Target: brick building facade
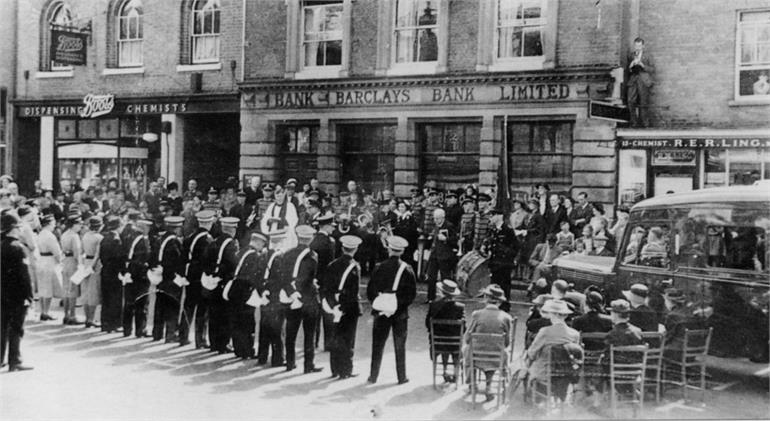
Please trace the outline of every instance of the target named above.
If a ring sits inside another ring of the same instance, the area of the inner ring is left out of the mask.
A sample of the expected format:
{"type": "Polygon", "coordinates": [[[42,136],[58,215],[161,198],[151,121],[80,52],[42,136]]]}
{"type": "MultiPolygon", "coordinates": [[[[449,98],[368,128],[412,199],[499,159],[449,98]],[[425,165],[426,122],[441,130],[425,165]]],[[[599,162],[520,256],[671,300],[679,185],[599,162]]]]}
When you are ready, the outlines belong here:
{"type": "Polygon", "coordinates": [[[221,181],[228,175],[237,176],[239,132],[238,80],[242,71],[243,2],[236,0],[198,0],[150,2],[146,0],[17,0],[18,40],[17,79],[14,106],[15,121],[12,171],[27,189],[36,178],[54,188],[63,180],[87,182],[97,172],[103,178],[117,177],[123,182],[135,179],[145,182],[160,176],[179,183],[191,177],[198,178],[202,188],[221,181]],[[70,28],[90,29],[86,48],[88,64],[71,66],[51,60],[51,23],[70,28]],[[88,100],[109,108],[99,116],[88,115],[88,100]]]}
{"type": "Polygon", "coordinates": [[[588,118],[589,100],[609,98],[613,92],[612,69],[620,65],[630,33],[627,2],[580,0],[573,1],[439,0],[427,1],[381,0],[301,1],[247,2],[246,16],[244,81],[242,87],[240,175],[263,174],[266,180],[277,181],[293,176],[303,182],[316,175],[331,191],[353,178],[373,192],[392,187],[399,196],[408,196],[410,188],[432,179],[446,189],[474,183],[486,188],[497,186],[502,152],[507,150],[510,186],[515,196],[528,196],[534,183],[549,183],[558,192],[587,191],[592,199],[612,205],[616,192],[614,122],[588,118]]]}

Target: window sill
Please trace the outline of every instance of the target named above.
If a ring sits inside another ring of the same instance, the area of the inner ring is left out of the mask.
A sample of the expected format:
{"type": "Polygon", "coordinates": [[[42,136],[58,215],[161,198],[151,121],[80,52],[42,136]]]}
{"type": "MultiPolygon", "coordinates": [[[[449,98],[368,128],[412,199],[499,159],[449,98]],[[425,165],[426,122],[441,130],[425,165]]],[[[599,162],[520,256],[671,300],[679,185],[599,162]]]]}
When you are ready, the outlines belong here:
{"type": "Polygon", "coordinates": [[[139,67],[135,67],[115,68],[105,68],[102,72],[102,76],[122,75],[131,74],[143,74],[145,70],[143,66],[139,67]]]}
{"type": "Polygon", "coordinates": [[[434,61],[432,62],[417,62],[393,64],[391,68],[387,70],[387,76],[408,75],[433,74],[438,73],[438,62],[434,61]]]}
{"type": "Polygon", "coordinates": [[[74,77],[74,72],[71,68],[70,70],[52,71],[42,71],[36,72],[35,77],[37,79],[43,79],[66,78],[70,78],[74,77]]]}
{"type": "Polygon", "coordinates": [[[747,97],[728,101],[728,106],[732,107],[747,106],[766,105],[770,105],[770,95],[764,96],[757,98],[753,98],[747,97]]]}
{"type": "Polygon", "coordinates": [[[176,72],[186,72],[209,71],[217,71],[221,70],[222,66],[222,62],[214,62],[210,63],[200,63],[185,65],[176,65],[176,72]]]}
{"type": "Polygon", "coordinates": [[[320,66],[318,67],[310,67],[302,69],[298,72],[294,73],[293,78],[296,79],[326,79],[341,78],[342,66],[320,66]]]}
{"type": "Polygon", "coordinates": [[[537,57],[535,58],[527,58],[508,60],[498,61],[493,63],[488,66],[488,71],[491,72],[516,71],[535,70],[540,70],[544,69],[545,57],[537,57]]]}

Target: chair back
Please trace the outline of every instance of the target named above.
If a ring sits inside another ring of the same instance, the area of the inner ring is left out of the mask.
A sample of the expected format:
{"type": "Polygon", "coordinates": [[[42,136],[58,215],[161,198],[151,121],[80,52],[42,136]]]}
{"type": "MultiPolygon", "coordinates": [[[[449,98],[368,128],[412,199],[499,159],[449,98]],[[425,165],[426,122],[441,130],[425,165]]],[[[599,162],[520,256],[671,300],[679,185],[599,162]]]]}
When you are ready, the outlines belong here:
{"type": "Polygon", "coordinates": [[[470,356],[474,364],[479,362],[486,363],[493,363],[503,365],[506,361],[505,352],[506,348],[505,345],[506,339],[505,334],[481,333],[471,333],[470,340],[470,356]]]}
{"type": "Polygon", "coordinates": [[[465,331],[465,323],[461,320],[439,319],[431,319],[429,324],[431,343],[431,355],[435,355],[435,350],[438,349],[442,352],[448,352],[459,353],[461,349],[463,338],[465,331]],[[451,334],[445,334],[448,332],[455,332],[451,334]]]}
{"type": "Polygon", "coordinates": [[[709,328],[707,329],[694,329],[696,330],[685,329],[684,342],[684,353],[683,357],[687,360],[696,357],[702,357],[707,354],[710,346],[710,342],[713,330],[713,328],[709,328]]]}
{"type": "Polygon", "coordinates": [[[647,360],[648,345],[621,346],[610,346],[610,375],[612,380],[617,384],[624,384],[622,383],[632,384],[636,383],[639,379],[643,379],[647,360]]]}
{"type": "Polygon", "coordinates": [[[605,346],[605,341],[608,335],[608,332],[581,332],[580,335],[581,343],[588,354],[589,353],[603,353],[605,346]],[[592,350],[589,348],[597,348],[596,350],[592,350]],[[599,345],[601,346],[594,346],[599,345]]]}
{"type": "Polygon", "coordinates": [[[657,360],[662,359],[663,354],[664,334],[657,332],[641,332],[642,340],[648,345],[647,358],[649,360],[657,360]]]}
{"type": "Polygon", "coordinates": [[[509,364],[513,361],[514,356],[515,342],[517,325],[518,319],[517,317],[513,317],[510,322],[509,335],[509,344],[508,348],[510,349],[509,358],[509,364]]]}

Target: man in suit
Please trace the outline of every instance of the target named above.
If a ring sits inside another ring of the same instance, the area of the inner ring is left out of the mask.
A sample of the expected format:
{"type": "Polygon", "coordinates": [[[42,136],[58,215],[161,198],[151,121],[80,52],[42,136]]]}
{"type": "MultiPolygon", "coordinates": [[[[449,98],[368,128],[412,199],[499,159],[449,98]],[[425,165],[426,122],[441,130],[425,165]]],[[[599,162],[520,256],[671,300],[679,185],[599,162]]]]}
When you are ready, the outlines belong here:
{"type": "Polygon", "coordinates": [[[315,233],[312,227],[305,225],[300,225],[295,229],[298,242],[297,246],[286,251],[281,259],[282,286],[287,296],[291,298],[291,303],[286,318],[286,371],[290,371],[296,368],[295,344],[300,325],[303,329],[304,341],[304,374],[319,372],[323,369],[314,365],[315,343],[315,333],[317,326],[320,308],[316,275],[318,260],[317,254],[308,247],[315,233]]]}
{"type": "Polygon", "coordinates": [[[646,303],[649,291],[646,285],[642,284],[633,284],[628,291],[622,291],[622,293],[629,302],[631,307],[630,312],[630,323],[635,326],[646,332],[658,332],[658,322],[657,313],[649,307],[646,303]]]}
{"type": "Polygon", "coordinates": [[[684,346],[685,329],[696,329],[703,328],[700,318],[694,314],[691,308],[687,304],[687,300],[683,291],[672,287],[665,290],[663,297],[666,310],[663,323],[665,328],[664,345],[664,357],[680,361],[684,346]]]}
{"type": "Polygon", "coordinates": [[[201,279],[206,268],[207,251],[214,241],[213,237],[210,232],[215,220],[216,212],[211,210],[203,210],[195,214],[198,224],[198,229],[185,240],[184,248],[187,258],[187,262],[185,271],[187,280],[190,284],[186,286],[183,315],[180,326],[180,345],[186,345],[189,341],[189,328],[193,314],[195,318],[195,349],[208,348],[206,327],[208,322],[208,310],[206,302],[203,298],[201,279]]]}
{"type": "Polygon", "coordinates": [[[457,257],[458,235],[455,226],[446,219],[446,214],[444,210],[440,208],[434,208],[432,217],[433,224],[433,230],[430,235],[432,241],[430,257],[428,263],[427,279],[428,283],[428,301],[434,300],[436,293],[436,283],[443,279],[452,279],[453,270],[457,262],[457,257]]]}
{"type": "MultiPolygon", "coordinates": [[[[458,285],[454,282],[450,280],[443,280],[436,285],[438,299],[433,301],[430,305],[425,321],[426,327],[430,333],[431,320],[450,320],[459,321],[464,323],[465,315],[465,305],[454,300],[460,293],[458,285]]],[[[459,367],[458,366],[460,349],[447,348],[446,345],[434,345],[436,354],[429,355],[433,361],[440,356],[443,368],[443,378],[446,383],[454,382],[458,374],[459,367]],[[447,374],[447,368],[450,358],[454,367],[453,374],[447,374]]],[[[436,325],[432,334],[439,336],[460,336],[461,326],[446,326],[436,325]]],[[[429,343],[433,343],[433,337],[429,335],[429,343]]]]}
{"type": "Polygon", "coordinates": [[[549,196],[549,205],[546,209],[543,215],[546,223],[546,234],[556,234],[560,229],[561,223],[568,220],[568,216],[565,208],[562,206],[560,197],[554,193],[549,196]]]}
{"type": "Polygon", "coordinates": [[[32,367],[22,364],[20,346],[24,331],[23,327],[28,308],[33,302],[32,284],[25,247],[18,241],[20,221],[14,211],[9,210],[4,212],[0,218],[0,229],[2,233],[0,239],[1,248],[0,253],[2,275],[0,278],[0,361],[5,361],[5,352],[7,346],[9,371],[31,370],[32,367]]]}
{"type": "Polygon", "coordinates": [[[248,219],[252,212],[252,207],[246,203],[247,195],[243,190],[239,190],[236,195],[236,203],[230,210],[227,216],[238,218],[239,222],[236,230],[235,237],[238,241],[240,246],[246,247],[250,242],[250,237],[247,232],[249,228],[247,226],[248,219]]]}
{"type": "Polygon", "coordinates": [[[501,310],[507,311],[511,308],[509,303],[511,284],[511,273],[516,266],[516,259],[519,249],[519,242],[513,229],[506,220],[505,216],[501,210],[494,210],[491,221],[491,225],[487,232],[487,240],[483,248],[488,252],[489,258],[489,267],[491,274],[491,283],[499,285],[505,294],[507,299],[501,304],[501,310]]]}
{"type": "Polygon", "coordinates": [[[337,376],[341,379],[345,379],[356,376],[353,372],[353,359],[355,344],[355,338],[358,319],[362,315],[358,295],[361,271],[359,264],[353,258],[362,241],[358,236],[346,235],[340,238],[342,255],[330,263],[326,268],[320,293],[325,301],[324,328],[326,333],[326,316],[330,317],[333,331],[329,335],[333,340],[329,343],[332,377],[337,376]]]}
{"type": "Polygon", "coordinates": [[[106,218],[104,237],[100,244],[99,253],[102,264],[101,276],[102,306],[101,316],[102,324],[102,331],[110,333],[119,329],[122,324],[122,285],[118,275],[125,272],[127,251],[123,246],[120,236],[120,218],[116,216],[110,216],[106,218]]]}
{"type": "Polygon", "coordinates": [[[456,226],[460,225],[461,220],[464,210],[458,202],[458,197],[456,193],[451,190],[445,197],[445,205],[446,217],[449,222],[456,226]]]}
{"type": "Polygon", "coordinates": [[[391,236],[387,240],[389,258],[378,265],[373,272],[367,288],[367,299],[372,303],[373,327],[373,338],[370,374],[368,379],[368,383],[376,383],[380,369],[385,343],[392,328],[395,352],[398,383],[403,384],[409,381],[406,375],[405,349],[408,323],[408,307],[414,300],[416,296],[416,277],[411,267],[401,260],[401,255],[408,245],[407,241],[401,237],[391,236]],[[395,311],[391,314],[388,309],[376,309],[375,300],[379,302],[387,302],[387,298],[383,297],[378,299],[382,294],[394,294],[397,304],[395,311]]]}
{"type": "Polygon", "coordinates": [[[249,185],[244,188],[245,195],[245,204],[253,208],[253,207],[257,206],[257,201],[263,197],[261,185],[262,183],[262,179],[261,175],[254,175],[249,178],[249,185]]]}
{"type": "MultiPolygon", "coordinates": [[[[318,258],[317,267],[317,276],[319,287],[321,291],[327,290],[332,287],[332,282],[338,282],[338,279],[328,279],[327,272],[327,266],[334,260],[336,247],[335,241],[331,236],[334,230],[333,223],[334,217],[332,213],[327,213],[316,218],[316,220],[319,225],[318,229],[308,247],[315,252],[318,258]]],[[[333,334],[334,330],[333,317],[324,311],[322,315],[324,336],[324,350],[329,352],[333,339],[333,334]]],[[[316,338],[316,347],[318,342],[316,338]]]]}
{"type": "Polygon", "coordinates": [[[631,117],[631,125],[634,127],[649,127],[649,108],[651,89],[654,83],[652,76],[654,69],[653,61],[650,55],[645,49],[645,43],[642,38],[638,37],[634,40],[634,50],[628,54],[628,66],[627,103],[631,117]]]}
{"type": "Polygon", "coordinates": [[[590,222],[593,215],[593,208],[588,200],[588,196],[586,192],[580,192],[577,196],[577,203],[574,207],[569,216],[571,227],[571,231],[577,239],[582,235],[583,227],[590,222]]]}

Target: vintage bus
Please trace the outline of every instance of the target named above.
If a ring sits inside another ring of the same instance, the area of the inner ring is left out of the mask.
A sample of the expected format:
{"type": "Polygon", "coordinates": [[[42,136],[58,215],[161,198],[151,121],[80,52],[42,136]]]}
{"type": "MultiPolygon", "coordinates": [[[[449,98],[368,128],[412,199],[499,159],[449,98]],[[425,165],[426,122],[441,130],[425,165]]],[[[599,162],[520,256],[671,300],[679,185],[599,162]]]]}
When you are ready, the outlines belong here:
{"type": "Polygon", "coordinates": [[[770,229],[770,187],[761,185],[754,186],[717,188],[660,196],[640,202],[632,208],[623,238],[617,238],[616,257],[570,255],[559,258],[555,263],[557,276],[575,284],[575,288],[581,291],[592,284],[601,287],[609,300],[622,297],[621,292],[636,283],[646,284],[650,290],[649,305],[663,313],[662,291],[670,286],[684,290],[694,314],[700,315],[706,324],[715,327],[711,350],[714,355],[751,358],[755,361],[766,361],[768,346],[768,301],[770,297],[770,255],[768,251],[768,233],[770,229]]]}

